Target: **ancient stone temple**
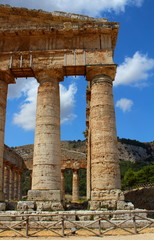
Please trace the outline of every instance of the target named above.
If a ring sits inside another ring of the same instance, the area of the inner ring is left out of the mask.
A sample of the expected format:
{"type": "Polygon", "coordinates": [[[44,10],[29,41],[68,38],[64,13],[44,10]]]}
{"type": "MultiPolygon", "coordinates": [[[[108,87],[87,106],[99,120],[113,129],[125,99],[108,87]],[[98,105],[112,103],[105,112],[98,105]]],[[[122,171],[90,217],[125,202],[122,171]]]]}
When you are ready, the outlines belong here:
{"type": "MultiPolygon", "coordinates": [[[[112,83],[114,79],[116,71],[116,65],[113,61],[113,55],[117,37],[119,25],[117,22],[109,22],[103,18],[91,18],[87,16],[57,12],[48,13],[47,12],[17,8],[1,5],[0,8],[0,201],[3,201],[2,184],[2,179],[5,119],[7,94],[8,84],[15,83],[15,78],[35,77],[39,83],[37,103],[36,124],[34,150],[32,182],[32,188],[28,194],[28,200],[32,200],[43,204],[44,201],[48,201],[55,209],[62,209],[61,200],[61,170],[60,133],[60,109],[59,82],[64,80],[64,76],[85,75],[88,82],[87,97],[88,106],[87,111],[87,173],[88,191],[87,195],[91,202],[91,208],[96,209],[103,206],[107,207],[116,208],[118,203],[123,200],[123,196],[120,190],[120,177],[117,150],[117,143],[112,88],[112,83]]],[[[78,181],[77,176],[77,172],[74,171],[74,178],[78,181]]],[[[75,189],[77,194],[78,189],[75,189]]]]}

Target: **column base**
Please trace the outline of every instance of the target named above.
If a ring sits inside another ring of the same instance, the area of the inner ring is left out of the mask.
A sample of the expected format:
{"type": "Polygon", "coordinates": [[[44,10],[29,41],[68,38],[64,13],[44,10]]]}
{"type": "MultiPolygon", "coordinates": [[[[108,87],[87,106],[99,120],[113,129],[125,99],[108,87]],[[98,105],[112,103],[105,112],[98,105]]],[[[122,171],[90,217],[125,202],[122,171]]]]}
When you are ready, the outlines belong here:
{"type": "Polygon", "coordinates": [[[18,210],[29,210],[46,211],[58,211],[63,210],[63,206],[61,200],[61,195],[60,190],[29,190],[28,193],[28,201],[20,202],[18,204],[18,210]]]}
{"type": "Polygon", "coordinates": [[[57,202],[61,202],[61,195],[60,190],[29,190],[28,193],[28,200],[33,201],[48,201],[57,202]]]}
{"type": "Polygon", "coordinates": [[[129,210],[134,209],[134,205],[132,203],[126,202],[124,200],[124,193],[119,189],[115,189],[111,190],[107,190],[97,191],[92,191],[92,200],[89,202],[90,210],[97,210],[101,209],[114,210],[129,210]]]}

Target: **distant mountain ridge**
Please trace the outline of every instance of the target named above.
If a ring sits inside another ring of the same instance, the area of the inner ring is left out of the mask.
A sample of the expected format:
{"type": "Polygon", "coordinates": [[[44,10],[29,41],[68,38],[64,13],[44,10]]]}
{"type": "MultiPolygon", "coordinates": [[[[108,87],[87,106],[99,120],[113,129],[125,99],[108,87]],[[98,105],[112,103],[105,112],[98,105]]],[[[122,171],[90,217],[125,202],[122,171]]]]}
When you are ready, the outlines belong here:
{"type": "MultiPolygon", "coordinates": [[[[119,139],[118,137],[118,146],[119,158],[120,160],[133,162],[144,161],[148,164],[154,161],[154,142],[144,143],[135,140],[125,139],[119,139]]],[[[61,141],[61,144],[62,154],[67,155],[69,158],[69,154],[71,155],[75,150],[75,152],[79,152],[79,154],[84,153],[86,154],[86,141],[76,140],[78,141],[73,140],[75,141],[61,141]],[[64,153],[68,152],[67,153],[67,154],[64,153]]],[[[31,161],[33,156],[33,144],[29,144],[31,145],[25,145],[17,147],[11,148],[25,160],[27,161],[31,161]]]]}

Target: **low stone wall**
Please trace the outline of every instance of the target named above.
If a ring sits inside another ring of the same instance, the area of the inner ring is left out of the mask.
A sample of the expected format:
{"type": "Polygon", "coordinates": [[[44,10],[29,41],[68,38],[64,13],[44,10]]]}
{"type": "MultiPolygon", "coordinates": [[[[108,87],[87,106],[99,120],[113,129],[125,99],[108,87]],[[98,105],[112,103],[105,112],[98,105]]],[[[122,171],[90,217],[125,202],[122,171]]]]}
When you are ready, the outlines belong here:
{"type": "MultiPolygon", "coordinates": [[[[115,224],[117,225],[123,221],[123,228],[134,228],[134,224],[133,220],[134,212],[128,211],[129,212],[123,211],[105,211],[107,212],[99,211],[56,211],[51,213],[46,211],[42,212],[37,211],[8,211],[4,212],[0,212],[0,223],[11,227],[17,223],[19,229],[24,229],[26,224],[27,218],[28,220],[29,228],[35,229],[40,228],[39,224],[43,223],[44,226],[49,226],[47,225],[52,224],[52,228],[59,229],[62,227],[61,222],[62,218],[65,223],[65,229],[70,229],[74,227],[74,223],[76,224],[80,224],[81,226],[85,226],[89,224],[91,229],[95,229],[99,228],[99,224],[97,220],[102,218],[100,226],[103,229],[109,228],[115,224]],[[60,224],[56,224],[57,221],[60,224]]],[[[142,213],[141,211],[136,214],[135,220],[139,227],[144,227],[148,223],[148,219],[146,219],[147,214],[143,211],[142,213]]],[[[1,225],[0,228],[3,228],[3,225],[1,225]]],[[[154,221],[153,224],[154,227],[154,221]]]]}
{"type": "Polygon", "coordinates": [[[145,209],[149,210],[153,210],[154,208],[154,187],[149,187],[151,188],[144,188],[136,189],[129,191],[128,191],[124,193],[125,197],[125,200],[128,201],[132,202],[133,203],[135,208],[145,209]]]}

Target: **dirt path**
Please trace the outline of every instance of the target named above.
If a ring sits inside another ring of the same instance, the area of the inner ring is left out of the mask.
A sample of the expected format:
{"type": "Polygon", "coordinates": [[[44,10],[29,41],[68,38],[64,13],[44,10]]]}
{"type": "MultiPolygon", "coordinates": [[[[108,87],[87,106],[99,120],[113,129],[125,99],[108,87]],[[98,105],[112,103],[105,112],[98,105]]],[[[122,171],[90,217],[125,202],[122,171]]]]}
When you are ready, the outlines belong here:
{"type": "MultiPolygon", "coordinates": [[[[154,240],[154,233],[144,233],[146,234],[132,235],[125,235],[111,236],[95,237],[78,236],[72,236],[63,238],[59,237],[29,237],[28,240],[101,240],[99,239],[108,240],[154,240]]],[[[0,237],[1,239],[6,240],[23,240],[26,238],[22,237],[0,237]]]]}
{"type": "MultiPolygon", "coordinates": [[[[36,234],[38,235],[34,236],[31,236],[26,239],[31,240],[101,240],[99,239],[106,240],[154,240],[154,228],[147,228],[143,230],[142,229],[142,233],[134,235],[120,229],[116,229],[112,230],[109,232],[102,235],[101,237],[93,236],[92,233],[88,232],[85,230],[81,230],[77,232],[75,236],[69,236],[61,237],[54,235],[56,234],[50,231],[42,231],[36,234]]],[[[12,231],[7,231],[0,233],[0,239],[7,240],[24,240],[25,238],[26,237],[22,237],[18,234],[12,231]]],[[[28,232],[33,235],[34,231],[33,231],[28,232]]],[[[26,233],[21,231],[21,233],[25,234],[26,233]]],[[[133,231],[131,228],[130,230],[133,232],[133,231]]],[[[95,232],[98,232],[96,229],[95,232]]],[[[61,234],[61,231],[58,232],[61,234]]]]}

